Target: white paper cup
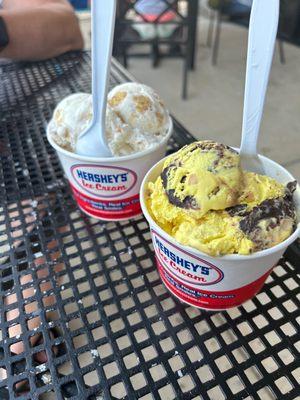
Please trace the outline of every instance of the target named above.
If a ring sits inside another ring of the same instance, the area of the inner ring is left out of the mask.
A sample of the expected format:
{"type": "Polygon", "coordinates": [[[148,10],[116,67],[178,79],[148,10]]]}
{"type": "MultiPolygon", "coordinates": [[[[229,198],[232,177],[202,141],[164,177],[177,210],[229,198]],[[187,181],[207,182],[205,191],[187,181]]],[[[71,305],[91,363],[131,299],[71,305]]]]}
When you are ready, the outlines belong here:
{"type": "Polygon", "coordinates": [[[110,221],[125,220],[139,215],[141,211],[139,196],[140,185],[147,171],[159,160],[165,155],[168,141],[173,131],[173,123],[170,117],[170,124],[168,133],[162,142],[150,149],[145,151],[126,156],[106,158],[99,158],[83,156],[70,152],[60,147],[54,142],[48,128],[47,131],[47,138],[51,145],[56,150],[65,173],[68,179],[76,201],[81,210],[90,216],[102,220],[110,221]]]}
{"type": "MultiPolygon", "coordinates": [[[[141,202],[142,210],[150,226],[151,233],[158,269],[162,280],[171,293],[183,302],[202,309],[213,310],[221,310],[237,306],[255,296],[261,288],[274,267],[289,245],[300,236],[300,223],[292,235],[283,242],[271,248],[247,256],[237,255],[228,255],[221,257],[213,257],[190,247],[182,245],[158,226],[148,211],[146,201],[148,182],[154,182],[161,172],[165,160],[161,160],[146,175],[141,186],[141,202]]],[[[289,172],[273,161],[265,157],[260,156],[265,168],[266,174],[284,184],[295,180],[289,172]]],[[[298,222],[300,213],[300,191],[299,186],[294,196],[298,213],[298,222]]]]}

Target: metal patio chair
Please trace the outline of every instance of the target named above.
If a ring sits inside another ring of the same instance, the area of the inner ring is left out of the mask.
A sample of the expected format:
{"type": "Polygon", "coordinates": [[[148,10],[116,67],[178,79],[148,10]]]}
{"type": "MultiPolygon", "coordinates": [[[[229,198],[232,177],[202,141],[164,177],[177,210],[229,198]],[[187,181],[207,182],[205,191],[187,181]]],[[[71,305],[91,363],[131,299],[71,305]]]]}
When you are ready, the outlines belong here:
{"type": "Polygon", "coordinates": [[[169,0],[163,0],[166,4],[165,10],[155,19],[150,21],[142,14],[138,12],[136,7],[139,1],[119,0],[118,4],[114,45],[114,55],[123,63],[125,67],[128,67],[128,59],[131,57],[150,57],[152,61],[152,66],[156,68],[163,57],[183,58],[183,75],[182,98],[187,99],[187,83],[189,70],[193,69],[195,65],[195,52],[197,28],[198,6],[198,0],[177,0],[173,1],[169,0]],[[148,24],[155,27],[165,24],[174,26],[174,32],[168,37],[162,37],[156,36],[149,39],[143,39],[134,27],[138,24],[148,24]],[[171,11],[176,15],[176,19],[169,22],[160,22],[164,15],[171,11]],[[144,46],[148,46],[149,50],[145,52],[136,52],[136,45],[144,46]],[[133,17],[140,16],[140,22],[137,22],[133,17]]]}

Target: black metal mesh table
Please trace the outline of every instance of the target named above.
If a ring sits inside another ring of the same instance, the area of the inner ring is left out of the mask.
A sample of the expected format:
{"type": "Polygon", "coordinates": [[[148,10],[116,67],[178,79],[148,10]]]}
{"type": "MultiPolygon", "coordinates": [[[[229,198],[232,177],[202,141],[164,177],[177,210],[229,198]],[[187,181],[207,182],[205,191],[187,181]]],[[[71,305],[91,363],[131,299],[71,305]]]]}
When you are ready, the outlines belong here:
{"type": "MultiPolygon", "coordinates": [[[[300,348],[299,331],[299,276],[296,269],[299,258],[299,244],[295,244],[277,266],[260,294],[240,307],[225,312],[208,313],[181,304],[169,294],[160,281],[155,265],[147,223],[142,216],[126,222],[104,223],[88,218],[77,209],[55,153],[46,140],[45,126],[56,103],[71,92],[90,90],[90,62],[88,53],[74,53],[47,62],[32,64],[9,64],[0,67],[0,154],[1,158],[0,179],[0,293],[1,299],[0,342],[0,399],[39,399],[211,399],[299,399],[299,352],[300,348]]],[[[168,146],[170,151],[194,139],[175,120],[175,132],[168,146]]],[[[112,85],[131,78],[114,62],[112,70],[112,85]]]]}

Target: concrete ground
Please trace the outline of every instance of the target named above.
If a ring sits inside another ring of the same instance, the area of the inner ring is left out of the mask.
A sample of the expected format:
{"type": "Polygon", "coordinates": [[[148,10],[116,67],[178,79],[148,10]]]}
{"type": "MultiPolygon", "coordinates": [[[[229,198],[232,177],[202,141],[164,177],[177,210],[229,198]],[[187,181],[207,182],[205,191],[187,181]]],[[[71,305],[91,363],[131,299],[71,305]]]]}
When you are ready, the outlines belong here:
{"type": "MultiPolygon", "coordinates": [[[[239,146],[242,121],[243,99],[247,42],[247,29],[228,23],[223,23],[218,65],[212,67],[211,60],[211,49],[206,46],[208,20],[202,16],[199,21],[197,57],[197,69],[189,74],[189,98],[185,102],[181,98],[182,72],[183,64],[181,59],[164,59],[156,70],[152,68],[150,59],[139,59],[133,58],[129,60],[129,70],[138,80],[151,86],[157,90],[173,114],[198,139],[214,139],[235,146],[239,146]]],[[[300,180],[300,48],[286,44],[285,49],[287,61],[285,65],[280,64],[279,55],[277,49],[275,54],[261,131],[259,146],[260,152],[285,166],[300,180]]],[[[89,24],[86,19],[83,27],[88,42],[89,24]]]]}
{"type": "MultiPolygon", "coordinates": [[[[150,60],[130,59],[129,71],[140,81],[148,84],[158,91],[175,117],[184,124],[197,139],[214,139],[230,145],[238,146],[240,142],[242,119],[244,84],[247,46],[247,29],[226,23],[223,24],[219,57],[217,66],[211,66],[211,49],[206,47],[207,20],[201,19],[199,25],[199,30],[197,56],[197,69],[189,75],[189,97],[187,101],[182,101],[180,95],[182,80],[182,62],[177,59],[165,59],[157,69],[151,68],[150,60]]],[[[278,50],[275,54],[265,108],[259,144],[260,152],[287,167],[300,180],[300,48],[289,45],[285,45],[287,61],[285,65],[280,64],[278,50]]]]}

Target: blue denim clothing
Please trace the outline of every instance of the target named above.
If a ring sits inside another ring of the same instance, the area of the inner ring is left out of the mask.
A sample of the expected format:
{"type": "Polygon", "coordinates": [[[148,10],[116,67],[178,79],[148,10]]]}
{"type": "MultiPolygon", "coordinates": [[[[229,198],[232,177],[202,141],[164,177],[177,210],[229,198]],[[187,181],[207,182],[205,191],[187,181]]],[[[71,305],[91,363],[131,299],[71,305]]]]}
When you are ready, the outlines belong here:
{"type": "MultiPolygon", "coordinates": [[[[163,12],[165,11],[168,6],[166,2],[162,0],[140,0],[136,2],[135,7],[136,11],[140,13],[140,14],[151,15],[159,15],[163,12]]],[[[173,1],[169,1],[170,4],[173,1]]]]}
{"type": "Polygon", "coordinates": [[[233,0],[231,3],[226,6],[225,5],[224,12],[227,14],[233,15],[236,14],[244,14],[250,11],[252,3],[252,0],[233,0]]]}
{"type": "Polygon", "coordinates": [[[242,14],[249,13],[252,5],[252,0],[209,0],[208,4],[211,8],[216,9],[220,9],[221,5],[222,6],[222,10],[224,13],[232,16],[242,14]]]}

